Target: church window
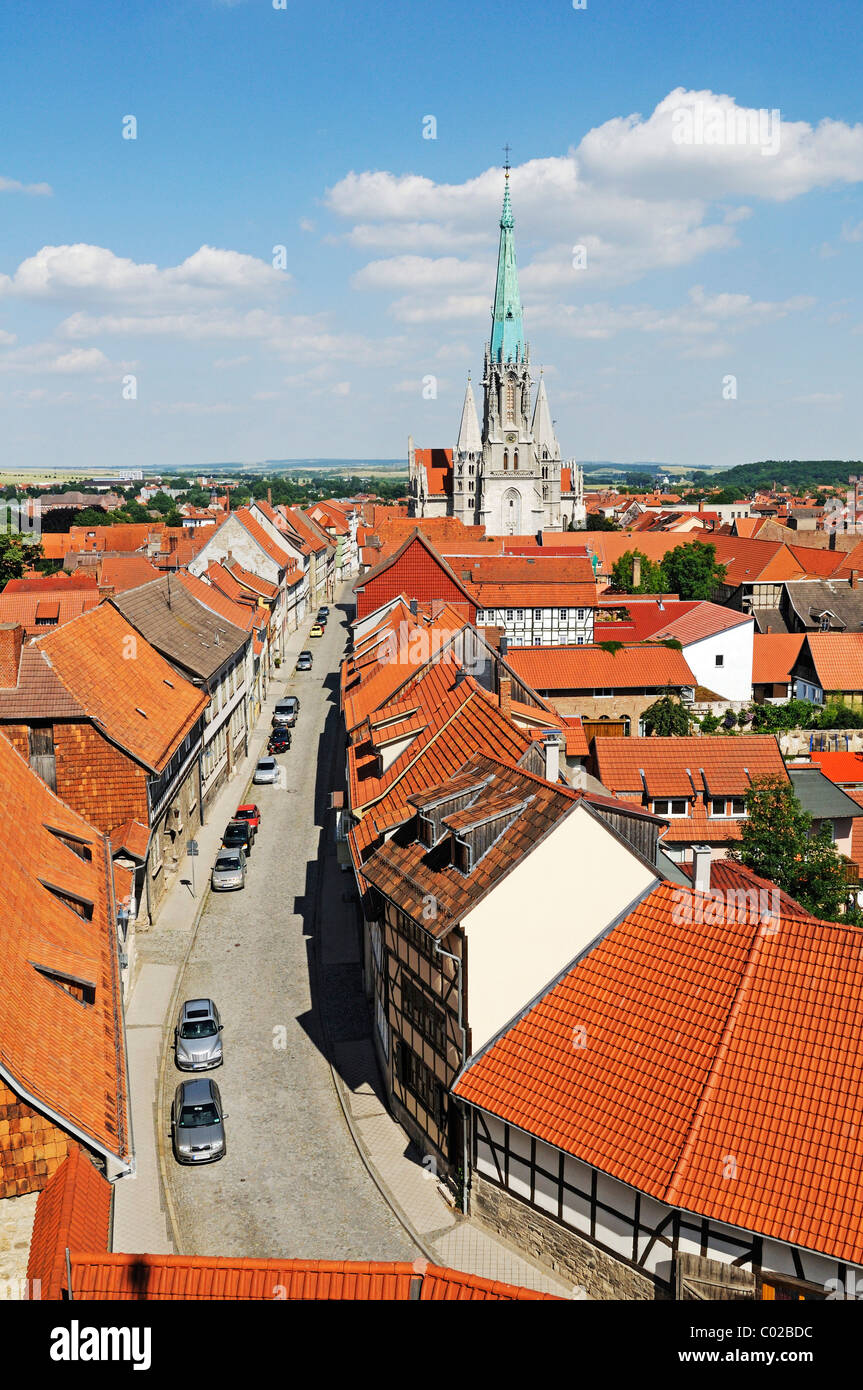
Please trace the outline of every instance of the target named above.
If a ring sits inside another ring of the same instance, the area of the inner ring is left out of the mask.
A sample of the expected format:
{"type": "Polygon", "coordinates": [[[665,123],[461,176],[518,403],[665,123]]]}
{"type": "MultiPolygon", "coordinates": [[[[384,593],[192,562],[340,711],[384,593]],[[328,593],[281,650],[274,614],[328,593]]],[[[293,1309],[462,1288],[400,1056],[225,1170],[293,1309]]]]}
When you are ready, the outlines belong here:
{"type": "Polygon", "coordinates": [[[503,467],[505,471],[508,471],[509,465],[509,451],[504,449],[503,462],[503,467]]]}
{"type": "Polygon", "coordinates": [[[506,410],[507,420],[514,421],[515,399],[515,388],[514,384],[511,380],[506,383],[506,410]]]}
{"type": "Polygon", "coordinates": [[[514,452],[514,469],[517,470],[518,468],[518,452],[517,448],[514,452]]]}
{"type": "Polygon", "coordinates": [[[543,447],[543,454],[542,456],[544,460],[548,460],[548,451],[547,447],[543,447]]]}

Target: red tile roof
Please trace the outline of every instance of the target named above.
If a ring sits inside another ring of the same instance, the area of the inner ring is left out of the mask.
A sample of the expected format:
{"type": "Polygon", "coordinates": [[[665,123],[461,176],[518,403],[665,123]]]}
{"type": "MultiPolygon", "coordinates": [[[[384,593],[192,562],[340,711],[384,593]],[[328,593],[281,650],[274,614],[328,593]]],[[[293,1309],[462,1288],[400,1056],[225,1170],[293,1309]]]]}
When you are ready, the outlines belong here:
{"type": "Polygon", "coordinates": [[[131,555],[129,556],[108,556],[101,561],[99,582],[101,586],[111,588],[117,593],[139,586],[159,577],[160,572],[144,555],[131,555]]]}
{"type": "Polygon", "coordinates": [[[415,466],[425,468],[429,495],[435,496],[452,495],[452,479],[453,453],[452,449],[429,448],[415,448],[415,466]]]}
{"type": "Polygon", "coordinates": [[[753,663],[752,678],[753,684],[788,684],[791,678],[791,669],[797,660],[804,638],[804,634],[755,633],[753,645],[753,663]]]}
{"type": "Polygon", "coordinates": [[[697,894],[689,894],[692,921],[687,922],[681,890],[662,883],[537,1003],[471,1063],[453,1088],[456,1095],[672,1207],[857,1264],[863,1263],[863,1140],[859,1096],[863,1056],[863,961],[857,928],[807,919],[783,918],[777,931],[737,920],[713,926],[698,920],[697,894]],[[585,1028],[589,1047],[572,1047],[574,1027],[585,1028]]]}
{"type": "Polygon", "coordinates": [[[670,686],[695,688],[697,681],[681,651],[658,644],[635,644],[612,653],[599,646],[509,647],[507,661],[518,676],[538,691],[592,690],[598,688],[620,689],[670,686]]]}
{"type": "MultiPolygon", "coordinates": [[[[863,633],[808,633],[805,638],[820,685],[825,692],[855,692],[863,690],[863,633]]],[[[800,655],[805,657],[805,648],[800,655]]]]}
{"type": "Polygon", "coordinates": [[[67,691],[112,740],[156,772],[161,770],[200,717],[209,698],[180,676],[128,622],[112,604],[106,603],[33,642],[37,648],[67,691]]]}
{"type": "Polygon", "coordinates": [[[242,508],[233,514],[241,523],[252,538],[270,559],[281,568],[286,568],[295,558],[285,542],[276,542],[259,522],[255,518],[249,508],[242,508]]]}
{"type": "Polygon", "coordinates": [[[3,928],[0,935],[0,1063],[16,1093],[36,1109],[55,1113],[61,1126],[89,1144],[126,1162],[131,1154],[121,999],[110,862],[104,837],[54,795],[5,738],[0,739],[0,879],[3,885],[3,928]],[[61,985],[70,979],[93,990],[93,1003],[83,1004],[61,985]],[[88,905],[90,921],[67,905],[69,899],[88,905]],[[91,858],[83,859],[69,844],[81,847],[91,858]]]}
{"type": "Polygon", "coordinates": [[[42,1300],[59,1300],[66,1285],[65,1249],[107,1250],[110,1236],[112,1188],[78,1144],[72,1144],[68,1155],[52,1176],[38,1197],[30,1245],[27,1276],[30,1281],[41,1281],[40,1296],[42,1300]]]}
{"type": "Polygon", "coordinates": [[[75,1252],[71,1261],[73,1294],[77,1301],[116,1300],[312,1301],[406,1301],[547,1300],[554,1296],[433,1265],[419,1259],[414,1263],[359,1262],[160,1255],[91,1254],[75,1252]]]}
{"type": "Polygon", "coordinates": [[[35,573],[8,580],[3,589],[3,595],[31,593],[65,593],[79,589],[97,591],[97,581],[95,575],[78,570],[70,574],[64,571],[51,575],[35,573]]]}
{"type": "Polygon", "coordinates": [[[641,796],[646,778],[654,796],[681,795],[676,789],[681,776],[687,776],[689,770],[695,791],[704,793],[706,785],[711,795],[744,796],[753,782],[766,776],[788,780],[785,765],[775,735],[756,735],[633,738],[629,739],[596,739],[593,745],[598,777],[613,794],[635,793],[641,796]]]}
{"type": "Polygon", "coordinates": [[[19,623],[28,635],[37,634],[48,626],[61,625],[98,606],[101,597],[96,589],[82,587],[72,589],[68,592],[55,589],[41,592],[37,590],[9,593],[8,589],[0,593],[0,623],[19,623]]]}
{"type": "Polygon", "coordinates": [[[863,783],[863,752],[845,751],[836,751],[818,752],[813,750],[808,755],[810,761],[818,766],[825,776],[838,785],[845,786],[863,783]]]}

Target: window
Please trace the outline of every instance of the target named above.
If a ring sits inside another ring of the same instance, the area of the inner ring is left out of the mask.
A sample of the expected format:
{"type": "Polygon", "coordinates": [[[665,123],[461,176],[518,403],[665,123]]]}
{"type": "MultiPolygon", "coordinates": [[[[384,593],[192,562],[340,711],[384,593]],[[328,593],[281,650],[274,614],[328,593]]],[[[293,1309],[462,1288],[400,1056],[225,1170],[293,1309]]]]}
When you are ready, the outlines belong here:
{"type": "Polygon", "coordinates": [[[584,639],[582,636],[578,636],[576,640],[577,640],[577,645],[583,645],[584,643],[584,639]]]}
{"type": "Polygon", "coordinates": [[[685,798],[663,799],[653,799],[653,810],[655,814],[668,817],[680,817],[684,818],[688,816],[688,804],[685,798]]]}
{"type": "Polygon", "coordinates": [[[579,620],[583,620],[585,615],[585,611],[582,607],[577,610],[577,616],[579,620]]]}
{"type": "Polygon", "coordinates": [[[563,608],[559,610],[559,619],[562,621],[568,621],[568,608],[563,608]]]}
{"type": "Polygon", "coordinates": [[[594,698],[603,698],[612,697],[615,693],[614,688],[596,688],[593,692],[594,698]]]}
{"type": "Polygon", "coordinates": [[[472,869],[470,845],[458,839],[454,839],[454,858],[455,866],[463,875],[469,875],[472,869]]]}
{"type": "Polygon", "coordinates": [[[444,1088],[425,1064],[417,1057],[403,1040],[399,1039],[395,1049],[396,1074],[402,1085],[425,1107],[439,1127],[443,1127],[446,1117],[446,1094],[444,1088]]]}
{"type": "Polygon", "coordinates": [[[542,616],[542,610],[536,607],[533,611],[533,616],[535,620],[541,620],[542,616]]]}
{"type": "Polygon", "coordinates": [[[715,666],[720,667],[724,666],[724,655],[720,654],[716,654],[715,659],[715,666]]]}
{"type": "Polygon", "coordinates": [[[733,816],[746,816],[745,798],[732,798],[730,805],[731,805],[731,809],[730,814],[733,816]]]}
{"type": "Polygon", "coordinates": [[[724,799],[717,799],[715,798],[711,800],[710,813],[711,817],[724,817],[726,813],[724,799]]]}
{"type": "Polygon", "coordinates": [[[445,1016],[426,995],[403,971],[401,977],[402,1010],[405,1017],[440,1053],[444,1054],[446,1045],[446,1023],[445,1016]]]}
{"type": "Polygon", "coordinates": [[[533,638],[533,645],[538,647],[542,645],[542,638],[533,638]]]}
{"type": "Polygon", "coordinates": [[[513,620],[514,613],[513,609],[506,609],[506,618],[508,622],[513,620]]]}
{"type": "Polygon", "coordinates": [[[524,610],[519,608],[516,612],[516,621],[523,622],[524,620],[524,610]]]}

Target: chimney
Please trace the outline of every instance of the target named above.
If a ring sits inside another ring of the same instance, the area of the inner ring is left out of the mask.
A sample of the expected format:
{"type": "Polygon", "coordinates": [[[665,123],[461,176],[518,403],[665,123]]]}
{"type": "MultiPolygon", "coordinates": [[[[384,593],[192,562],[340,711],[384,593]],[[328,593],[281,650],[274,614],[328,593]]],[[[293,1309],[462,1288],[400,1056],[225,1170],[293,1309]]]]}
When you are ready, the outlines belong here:
{"type": "Polygon", "coordinates": [[[768,634],[772,633],[772,625],[768,624],[766,628],[766,634],[768,634]]]}
{"type": "Polygon", "coordinates": [[[508,653],[508,637],[505,635],[501,635],[499,642],[499,652],[501,656],[505,658],[508,653]]]}
{"type": "Polygon", "coordinates": [[[501,675],[499,678],[499,705],[502,713],[509,718],[511,711],[511,698],[512,684],[511,677],[507,675],[501,675]]]}
{"type": "Polygon", "coordinates": [[[633,589],[637,589],[640,585],[641,581],[641,556],[637,554],[633,556],[632,585],[633,589]]]}
{"type": "Polygon", "coordinates": [[[850,571],[849,576],[849,587],[857,590],[859,582],[859,571],[855,569],[850,571]]]}
{"type": "Polygon", "coordinates": [[[17,686],[21,651],[23,646],[24,630],[20,623],[1,623],[0,628],[0,688],[8,689],[17,686]]]}
{"type": "Polygon", "coordinates": [[[693,845],[693,885],[696,891],[704,893],[710,891],[711,873],[711,850],[709,845],[693,845]]]}
{"type": "Polygon", "coordinates": [[[549,730],[543,739],[545,755],[545,779],[552,783],[558,783],[560,772],[560,754],[561,736],[558,730],[549,730]]]}
{"type": "Polygon", "coordinates": [[[454,683],[454,687],[456,688],[463,684],[467,678],[468,673],[464,669],[460,667],[455,674],[454,683]]]}
{"type": "Polygon", "coordinates": [[[409,606],[411,615],[415,617],[418,616],[418,600],[415,598],[411,598],[409,606]]]}
{"type": "Polygon", "coordinates": [[[267,492],[267,501],[269,506],[272,507],[272,489],[268,485],[267,492]]]}

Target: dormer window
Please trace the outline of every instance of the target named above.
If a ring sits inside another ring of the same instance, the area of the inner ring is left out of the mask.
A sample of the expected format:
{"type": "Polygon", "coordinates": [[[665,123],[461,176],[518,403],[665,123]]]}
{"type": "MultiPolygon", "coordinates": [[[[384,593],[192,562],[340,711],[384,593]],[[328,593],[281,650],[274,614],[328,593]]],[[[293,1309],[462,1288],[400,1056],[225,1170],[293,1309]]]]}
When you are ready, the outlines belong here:
{"type": "Polygon", "coordinates": [[[470,846],[464,841],[454,838],[454,853],[453,855],[455,867],[463,874],[467,876],[472,872],[472,854],[470,846]]]}

